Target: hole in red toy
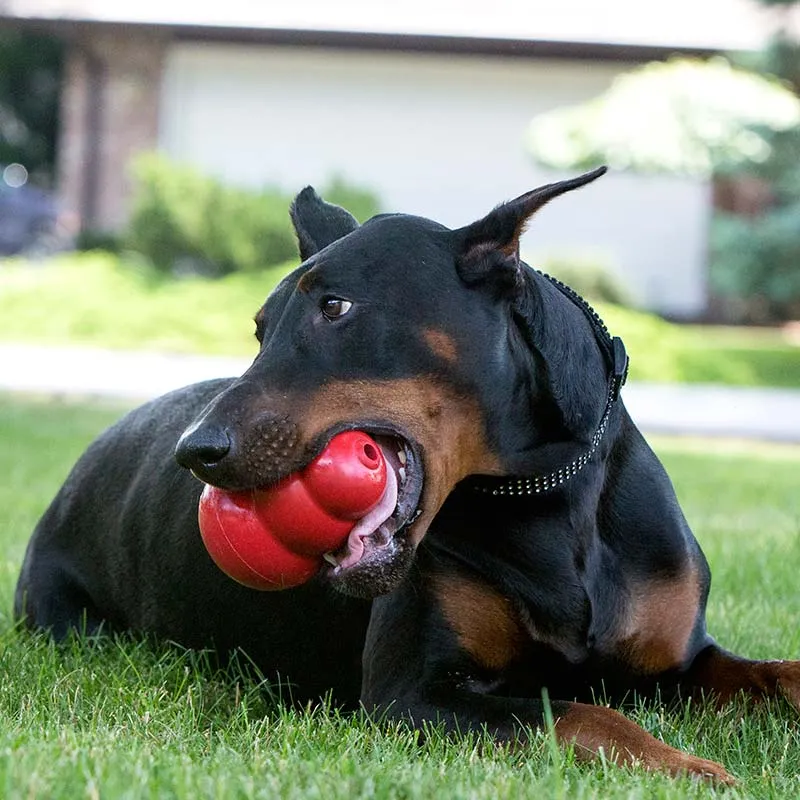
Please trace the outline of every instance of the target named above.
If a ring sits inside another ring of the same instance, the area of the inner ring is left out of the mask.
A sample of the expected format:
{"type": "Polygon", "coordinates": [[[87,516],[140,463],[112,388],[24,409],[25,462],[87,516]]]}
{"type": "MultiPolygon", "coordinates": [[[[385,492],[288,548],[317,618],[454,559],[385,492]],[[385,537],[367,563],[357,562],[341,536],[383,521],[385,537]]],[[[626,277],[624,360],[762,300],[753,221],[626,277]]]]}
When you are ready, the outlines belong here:
{"type": "Polygon", "coordinates": [[[365,443],[363,447],[363,452],[366,457],[367,461],[363,462],[366,466],[375,467],[378,465],[379,459],[378,453],[376,447],[370,443],[365,443]]]}

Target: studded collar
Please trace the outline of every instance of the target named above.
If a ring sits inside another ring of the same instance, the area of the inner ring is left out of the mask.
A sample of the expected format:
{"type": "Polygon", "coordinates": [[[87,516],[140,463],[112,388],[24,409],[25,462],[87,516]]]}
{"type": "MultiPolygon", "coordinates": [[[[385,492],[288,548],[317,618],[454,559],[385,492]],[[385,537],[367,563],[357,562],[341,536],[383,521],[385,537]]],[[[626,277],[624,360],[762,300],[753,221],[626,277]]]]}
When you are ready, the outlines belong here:
{"type": "Polygon", "coordinates": [[[604,411],[587,450],[576,459],[544,475],[507,477],[498,479],[482,478],[472,486],[475,491],[493,496],[522,497],[543,494],[560,487],[572,478],[588,464],[598,448],[606,432],[612,410],[619,397],[620,391],[627,378],[629,361],[623,342],[619,337],[611,335],[600,317],[587,301],[568,286],[557,279],[537,270],[539,274],[548,280],[584,313],[590,324],[607,364],[609,372],[608,392],[604,411]]]}

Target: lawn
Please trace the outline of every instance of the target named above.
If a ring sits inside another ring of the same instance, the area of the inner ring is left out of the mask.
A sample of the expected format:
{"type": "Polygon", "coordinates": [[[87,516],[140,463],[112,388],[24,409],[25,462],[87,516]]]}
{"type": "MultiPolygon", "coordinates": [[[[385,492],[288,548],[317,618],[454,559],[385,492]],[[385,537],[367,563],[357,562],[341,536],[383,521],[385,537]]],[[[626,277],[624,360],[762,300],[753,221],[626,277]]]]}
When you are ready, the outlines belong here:
{"type": "MultiPolygon", "coordinates": [[[[237,274],[216,281],[196,277],[172,280],[159,277],[142,262],[103,253],[71,254],[46,264],[33,265],[12,261],[0,261],[0,341],[22,341],[62,345],[75,344],[103,347],[246,355],[255,353],[252,317],[274,286],[293,263],[259,273],[237,274]]],[[[669,323],[649,314],[607,305],[597,307],[613,334],[623,337],[632,360],[631,379],[666,382],[712,382],[734,385],[800,387],[800,347],[779,329],[759,329],[682,326],[669,323]]]]}
{"type": "MultiPolygon", "coordinates": [[[[133,640],[53,647],[47,640],[15,631],[9,618],[13,586],[30,529],[88,439],[122,413],[119,406],[90,406],[0,396],[0,545],[4,554],[0,571],[0,795],[5,797],[80,798],[428,798],[687,798],[724,797],[791,798],[800,796],[800,734],[797,715],[781,701],[754,710],[741,704],[719,713],[698,708],[670,713],[653,704],[627,712],[650,731],[672,744],[723,762],[741,781],[739,788],[727,791],[603,765],[578,766],[570,756],[551,750],[547,736],[539,733],[523,751],[505,751],[478,737],[453,741],[432,733],[423,745],[407,730],[382,727],[323,708],[289,712],[272,702],[268,690],[241,671],[213,672],[199,655],[133,640]]],[[[660,439],[654,443],[675,480],[685,511],[710,559],[716,577],[709,610],[710,627],[723,644],[756,657],[800,657],[800,495],[797,491],[800,447],[660,439]]]]}

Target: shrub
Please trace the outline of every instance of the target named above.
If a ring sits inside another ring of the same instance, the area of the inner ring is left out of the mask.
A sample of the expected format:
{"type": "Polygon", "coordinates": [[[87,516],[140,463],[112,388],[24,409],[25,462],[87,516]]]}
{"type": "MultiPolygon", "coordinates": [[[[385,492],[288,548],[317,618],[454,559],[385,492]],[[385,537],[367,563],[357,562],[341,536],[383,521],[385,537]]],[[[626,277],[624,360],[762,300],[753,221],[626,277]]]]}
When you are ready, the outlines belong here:
{"type": "Polygon", "coordinates": [[[149,155],[138,161],[135,168],[136,190],[131,218],[126,238],[127,246],[147,256],[161,270],[171,272],[197,272],[210,275],[222,275],[237,271],[251,271],[280,263],[296,255],[296,247],[287,211],[290,199],[276,191],[267,189],[257,193],[230,187],[187,166],[172,164],[161,156],[149,155]]]}
{"type": "MultiPolygon", "coordinates": [[[[197,273],[216,277],[238,271],[250,272],[283,263],[297,256],[295,237],[288,213],[292,197],[274,188],[266,187],[257,192],[227,185],[188,166],[176,164],[159,155],[149,154],[139,159],[135,167],[136,188],[131,218],[125,240],[126,246],[145,255],[162,271],[176,273],[197,273]]],[[[337,179],[332,182],[326,198],[352,209],[356,215],[374,213],[378,204],[373,194],[337,179]]]]}
{"type": "Polygon", "coordinates": [[[726,304],[727,314],[748,322],[766,322],[776,319],[800,318],[800,203],[773,209],[754,219],[719,213],[712,224],[710,278],[711,288],[726,304]]]}
{"type": "MultiPolygon", "coordinates": [[[[800,123],[796,123],[792,128],[768,132],[765,138],[770,158],[741,169],[733,175],[737,179],[762,184],[763,201],[754,208],[744,208],[742,217],[720,214],[711,228],[710,286],[725,305],[721,310],[739,321],[769,322],[800,317],[800,171],[800,123]]],[[[786,27],[772,41],[766,51],[751,60],[761,72],[779,77],[794,94],[795,102],[800,101],[800,39],[786,27]]],[[[796,0],[761,0],[762,4],[800,7],[796,0]]]]}
{"type": "Polygon", "coordinates": [[[377,195],[369,190],[346,182],[342,177],[337,175],[332,178],[320,191],[325,200],[345,208],[361,223],[380,212],[380,205],[377,195]]]}
{"type": "Polygon", "coordinates": [[[556,256],[547,259],[538,267],[544,272],[556,278],[569,286],[576,292],[590,302],[604,302],[624,306],[631,306],[631,298],[621,282],[606,265],[585,257],[556,256]]]}
{"type": "Polygon", "coordinates": [[[741,321],[756,322],[800,318],[800,174],[800,127],[771,136],[773,154],[769,162],[750,172],[749,176],[758,180],[766,187],[767,202],[748,216],[718,212],[711,227],[709,276],[711,289],[725,304],[725,313],[741,321]]]}
{"type": "Polygon", "coordinates": [[[75,249],[82,252],[93,251],[101,251],[118,255],[122,253],[124,249],[124,244],[123,237],[115,232],[91,229],[84,229],[77,234],[75,241],[75,249]]]}

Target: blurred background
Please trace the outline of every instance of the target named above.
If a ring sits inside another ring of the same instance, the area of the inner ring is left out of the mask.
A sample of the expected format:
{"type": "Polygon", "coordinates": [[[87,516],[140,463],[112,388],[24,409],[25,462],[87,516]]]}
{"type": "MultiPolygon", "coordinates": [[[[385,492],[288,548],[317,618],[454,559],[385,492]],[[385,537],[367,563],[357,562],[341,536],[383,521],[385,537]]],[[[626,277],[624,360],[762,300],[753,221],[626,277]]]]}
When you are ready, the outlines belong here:
{"type": "Polygon", "coordinates": [[[364,220],[378,211],[403,211],[432,217],[452,227],[468,224],[503,200],[603,162],[612,168],[604,179],[541,210],[522,242],[525,260],[567,281],[594,302],[633,353],[632,380],[800,388],[800,4],[792,0],[678,0],[660,6],[621,0],[496,0],[492,3],[408,0],[404,3],[230,0],[224,3],[134,0],[0,0],[0,342],[239,356],[253,355],[251,313],[297,256],[286,209],[293,195],[308,183],[364,220]]]}
{"type": "MultiPolygon", "coordinates": [[[[6,797],[552,797],[661,797],[707,797],[708,790],[600,766],[588,770],[553,755],[544,736],[528,750],[492,751],[470,736],[452,752],[437,735],[413,758],[416,740],[352,724],[347,715],[274,711],[262,682],[195,674],[197,661],[118,640],[59,648],[24,633],[11,618],[12,596],[30,532],[87,443],[139,401],[199,379],[240,374],[256,353],[253,316],[277,281],[299,262],[287,210],[293,196],[309,183],[363,220],[379,211],[420,213],[457,228],[534,187],[606,163],[609,175],[542,208],[522,240],[527,262],[561,278],[589,299],[632,356],[623,402],[662,460],[714,572],[708,627],[723,645],[756,658],[800,657],[800,99],[800,0],[402,0],[0,0],[0,651],[4,668],[0,696],[0,781],[6,797]]],[[[800,733],[775,704],[768,714],[676,714],[636,703],[635,718],[659,739],[726,762],[741,781],[735,797],[800,797],[800,733]]]]}
{"type": "MultiPolygon", "coordinates": [[[[481,217],[502,201],[605,162],[609,175],[542,208],[522,240],[526,261],[561,278],[589,299],[632,356],[623,402],[663,462],[715,575],[707,619],[720,643],[756,658],[800,658],[800,101],[800,0],[216,0],[0,0],[0,660],[0,792],[7,797],[480,797],[708,797],[717,791],[599,765],[588,769],[553,755],[545,735],[526,748],[487,749],[471,735],[452,750],[437,733],[415,756],[417,740],[322,708],[276,711],[263,683],[210,669],[211,661],[122,639],[56,648],[45,638],[28,636],[12,619],[12,597],[30,532],[87,443],[140,400],[204,378],[241,374],[256,353],[253,316],[277,281],[299,262],[287,207],[308,183],[362,220],[380,211],[422,214],[457,228],[481,217]]],[[[738,703],[727,714],[671,712],[637,703],[628,712],[658,739],[725,762],[741,781],[734,797],[800,798],[800,733],[776,704],[749,716],[738,703]]]]}

